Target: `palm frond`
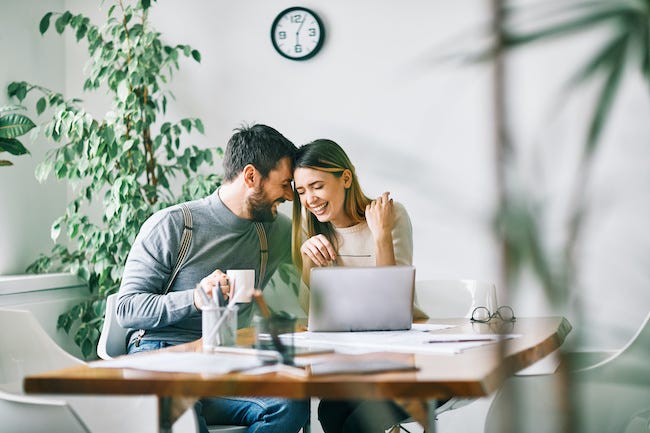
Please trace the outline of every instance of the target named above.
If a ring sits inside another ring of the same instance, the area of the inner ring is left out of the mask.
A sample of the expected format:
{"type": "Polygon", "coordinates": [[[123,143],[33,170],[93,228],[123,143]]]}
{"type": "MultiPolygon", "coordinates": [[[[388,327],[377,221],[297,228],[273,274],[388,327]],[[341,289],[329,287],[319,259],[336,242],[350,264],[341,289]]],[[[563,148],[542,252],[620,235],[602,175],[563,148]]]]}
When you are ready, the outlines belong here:
{"type": "Polygon", "coordinates": [[[625,59],[627,38],[624,38],[619,41],[622,47],[613,51],[613,55],[610,57],[609,70],[607,78],[604,84],[595,109],[590,126],[585,151],[585,155],[589,157],[594,152],[609,113],[618,90],[622,74],[625,68],[625,59]]]}
{"type": "Polygon", "coordinates": [[[624,58],[630,36],[629,31],[624,31],[608,42],[599,52],[570,78],[567,84],[568,88],[576,87],[587,80],[593,77],[599,70],[611,67],[613,62],[624,58]]]}
{"type": "Polygon", "coordinates": [[[504,41],[504,48],[514,48],[536,42],[555,38],[586,31],[591,29],[606,22],[615,22],[624,17],[635,13],[635,10],[627,6],[619,5],[607,9],[595,11],[590,11],[585,15],[563,21],[557,24],[550,25],[537,31],[526,32],[522,32],[511,30],[506,30],[504,41]]]}

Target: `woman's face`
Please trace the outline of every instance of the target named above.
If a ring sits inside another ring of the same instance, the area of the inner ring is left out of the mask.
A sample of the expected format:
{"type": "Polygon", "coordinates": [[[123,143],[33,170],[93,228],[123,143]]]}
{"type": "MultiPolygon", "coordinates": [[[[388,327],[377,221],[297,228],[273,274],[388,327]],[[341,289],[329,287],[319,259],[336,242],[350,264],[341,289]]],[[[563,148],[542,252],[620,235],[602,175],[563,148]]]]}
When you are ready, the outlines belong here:
{"type": "Polygon", "coordinates": [[[351,174],[350,170],[345,170],[342,175],[338,177],[330,173],[308,168],[297,168],[294,172],[294,185],[300,199],[301,205],[310,212],[321,222],[330,222],[336,227],[348,227],[352,225],[352,219],[345,213],[344,205],[346,190],[350,185],[351,181],[351,174]]]}

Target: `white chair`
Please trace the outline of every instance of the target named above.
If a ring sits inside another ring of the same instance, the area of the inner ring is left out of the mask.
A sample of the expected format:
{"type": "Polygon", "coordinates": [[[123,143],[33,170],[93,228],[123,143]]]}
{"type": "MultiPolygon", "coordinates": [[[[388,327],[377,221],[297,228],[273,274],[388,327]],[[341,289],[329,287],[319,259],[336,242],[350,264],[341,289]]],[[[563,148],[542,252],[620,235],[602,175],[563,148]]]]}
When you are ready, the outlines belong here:
{"type": "Polygon", "coordinates": [[[2,431],[17,433],[47,432],[52,433],[90,433],[90,431],[78,414],[64,401],[60,400],[28,397],[0,390],[0,422],[2,426],[2,431]]]}
{"type": "MultiPolygon", "coordinates": [[[[100,358],[107,360],[127,353],[126,339],[128,330],[121,327],[117,321],[116,309],[117,307],[117,294],[112,294],[107,297],[106,302],[105,317],[97,348],[97,353],[100,358]]],[[[243,433],[247,431],[247,426],[221,425],[212,425],[208,426],[210,433],[243,433]]],[[[194,409],[188,410],[194,414],[194,409]]],[[[194,421],[197,429],[196,419],[194,421]]]]}
{"type": "Polygon", "coordinates": [[[116,310],[117,294],[111,294],[106,299],[105,316],[101,333],[98,342],[97,351],[97,355],[104,360],[108,360],[118,356],[126,354],[126,341],[128,330],[121,327],[117,321],[116,310]]]}
{"type": "Polygon", "coordinates": [[[578,432],[592,433],[629,432],[650,432],[647,420],[650,407],[650,365],[648,359],[650,344],[650,314],[648,314],[635,336],[621,349],[606,359],[593,365],[570,372],[565,377],[559,374],[540,376],[514,377],[508,380],[496,395],[488,412],[485,433],[495,433],[504,431],[504,416],[509,417],[515,410],[523,421],[515,427],[518,432],[552,433],[560,430],[567,420],[567,407],[562,398],[569,398],[573,406],[573,420],[578,432]]]}
{"type": "Polygon", "coordinates": [[[485,306],[491,311],[495,311],[497,304],[496,288],[494,283],[469,279],[459,279],[455,280],[448,279],[444,280],[420,280],[415,283],[415,295],[421,308],[431,319],[444,318],[471,317],[473,309],[479,306],[485,306]]]}
{"type": "MultiPolygon", "coordinates": [[[[42,396],[24,395],[22,391],[22,380],[26,375],[83,364],[82,361],[70,355],[59,347],[42,328],[31,312],[22,310],[0,309],[0,338],[0,403],[0,423],[2,431],[21,432],[31,432],[35,431],[113,433],[125,431],[157,432],[157,400],[152,397],[92,397],[70,396],[42,396]],[[108,407],[112,410],[97,410],[108,407]]],[[[190,433],[186,428],[177,432],[190,433]]]]}

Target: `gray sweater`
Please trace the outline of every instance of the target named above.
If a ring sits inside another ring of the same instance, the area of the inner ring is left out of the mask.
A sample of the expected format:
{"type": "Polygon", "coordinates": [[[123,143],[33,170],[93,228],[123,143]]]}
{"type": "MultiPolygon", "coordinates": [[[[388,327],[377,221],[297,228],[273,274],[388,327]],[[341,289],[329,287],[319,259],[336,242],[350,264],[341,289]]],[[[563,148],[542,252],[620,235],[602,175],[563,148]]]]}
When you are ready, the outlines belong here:
{"type": "MultiPolygon", "coordinates": [[[[155,213],[143,225],[129,253],[123,275],[117,303],[117,315],[119,324],[126,328],[146,330],[142,340],[162,340],[177,343],[195,340],[201,337],[201,313],[193,305],[193,290],[200,280],[217,269],[224,271],[231,269],[255,269],[257,283],[260,269],[260,244],[254,221],[239,218],[223,204],[216,191],[206,198],[186,203],[192,214],[193,225],[192,240],[188,255],[168,294],[162,294],[176,262],[184,224],[181,206],[173,206],[155,213]]],[[[268,261],[262,287],[269,281],[279,264],[291,262],[291,221],[286,215],[280,214],[274,222],[264,224],[268,241],[268,261]]],[[[239,304],[238,327],[249,326],[252,315],[252,305],[248,303],[239,304]]],[[[136,332],[130,338],[135,338],[136,332]]]]}

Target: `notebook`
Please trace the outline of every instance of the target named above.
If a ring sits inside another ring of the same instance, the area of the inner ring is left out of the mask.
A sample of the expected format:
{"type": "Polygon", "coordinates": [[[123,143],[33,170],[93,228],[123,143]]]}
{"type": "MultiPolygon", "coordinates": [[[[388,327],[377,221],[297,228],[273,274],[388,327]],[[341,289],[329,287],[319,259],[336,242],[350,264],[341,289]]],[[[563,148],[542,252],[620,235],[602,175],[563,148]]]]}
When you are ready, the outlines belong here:
{"type": "Polygon", "coordinates": [[[310,306],[308,322],[308,331],[316,332],[321,331],[367,331],[406,330],[411,328],[415,270],[414,266],[382,266],[378,267],[332,267],[312,268],[310,278],[310,306]]]}

